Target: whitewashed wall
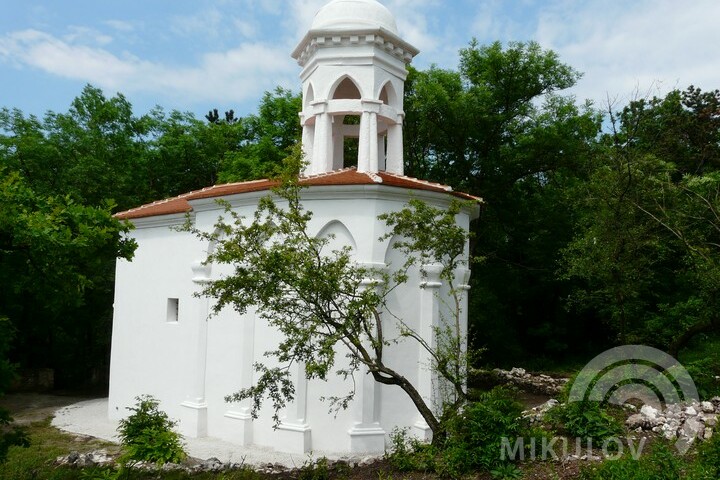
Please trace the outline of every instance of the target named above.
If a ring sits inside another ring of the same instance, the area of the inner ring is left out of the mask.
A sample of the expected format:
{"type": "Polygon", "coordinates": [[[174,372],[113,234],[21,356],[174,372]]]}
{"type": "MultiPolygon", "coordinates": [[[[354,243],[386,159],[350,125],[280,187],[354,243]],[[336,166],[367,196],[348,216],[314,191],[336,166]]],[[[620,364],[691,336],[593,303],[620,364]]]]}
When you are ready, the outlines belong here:
{"type": "MultiPolygon", "coordinates": [[[[306,382],[301,371],[297,370],[299,398],[284,413],[284,422],[280,430],[274,430],[269,404],[256,421],[249,418],[249,404],[227,404],[223,397],[253,383],[252,363],[268,361],[261,354],[277,345],[278,335],[250,312],[242,317],[230,309],[208,320],[210,301],[192,296],[206,279],[217,279],[229,271],[227,267],[199,265],[206,257],[209,246],[191,235],[171,229],[184,221],[182,214],[135,220],[136,229],[131,233],[140,245],[132,262],[119,261],[117,269],[111,364],[109,415],[114,419],[126,416],[137,395],[150,394],[159,399],[163,410],[180,422],[180,430],[187,436],[214,436],[242,445],[253,444],[296,453],[313,451],[342,452],[382,452],[392,427],[409,427],[421,437],[430,432],[401,388],[376,384],[369,375],[358,376],[358,396],[349,409],[335,416],[328,413],[329,405],[318,398],[346,393],[351,386],[335,376],[328,382],[306,382]],[[179,317],[177,323],[167,321],[167,298],[179,298],[179,317]]],[[[304,207],[314,213],[310,226],[313,234],[336,234],[335,247],[345,244],[352,246],[358,262],[399,265],[405,260],[385,242],[377,241],[387,230],[377,215],[402,209],[410,196],[406,190],[379,185],[314,187],[304,192],[304,207]]],[[[415,270],[408,283],[391,294],[388,306],[413,327],[424,328],[432,315],[433,288],[421,289],[419,274],[415,270]]],[[[390,348],[385,357],[389,365],[403,373],[427,394],[431,395],[430,376],[426,362],[416,343],[405,341],[390,348]]],[[[193,201],[194,219],[199,228],[210,232],[221,212],[213,199],[193,201]]],[[[251,218],[258,198],[266,192],[225,197],[239,213],[251,218]]],[[[447,205],[449,195],[415,191],[411,194],[437,206],[447,205]]],[[[467,229],[471,211],[457,219],[467,229]]]]}

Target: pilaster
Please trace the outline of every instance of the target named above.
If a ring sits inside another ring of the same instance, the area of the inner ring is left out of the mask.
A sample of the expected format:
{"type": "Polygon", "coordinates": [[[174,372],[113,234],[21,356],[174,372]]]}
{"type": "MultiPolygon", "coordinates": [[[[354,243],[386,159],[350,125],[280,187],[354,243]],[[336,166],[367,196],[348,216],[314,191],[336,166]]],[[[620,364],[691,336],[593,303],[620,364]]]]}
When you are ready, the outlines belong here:
{"type": "MultiPolygon", "coordinates": [[[[358,373],[360,377],[354,399],[352,404],[354,420],[354,425],[348,432],[350,439],[350,452],[355,453],[380,453],[385,451],[385,439],[386,433],[379,423],[381,399],[380,392],[380,385],[376,382],[366,366],[362,365],[358,373]]],[[[363,280],[362,284],[364,288],[375,288],[380,278],[373,276],[363,280]]],[[[384,269],[388,267],[384,264],[367,263],[360,265],[370,269],[384,269]]]]}
{"type": "Polygon", "coordinates": [[[277,428],[278,450],[292,453],[303,454],[311,452],[312,448],[311,428],[306,419],[307,411],[307,380],[305,372],[305,363],[300,363],[295,366],[293,373],[293,380],[295,387],[295,397],[293,401],[289,403],[286,410],[286,414],[277,428]]]}
{"type": "MultiPolygon", "coordinates": [[[[440,306],[439,291],[442,286],[440,277],[443,267],[439,264],[422,265],[422,270],[425,274],[423,280],[420,284],[420,323],[418,332],[432,350],[436,347],[436,331],[440,322],[440,306]]],[[[418,391],[429,407],[434,410],[437,402],[437,376],[434,372],[431,354],[419,345],[418,368],[418,391]]],[[[420,439],[428,441],[432,439],[432,431],[422,416],[418,413],[417,421],[414,425],[414,432],[420,439]]]]}
{"type": "MultiPolygon", "coordinates": [[[[207,359],[207,323],[209,311],[209,301],[206,297],[196,298],[192,297],[190,301],[194,304],[195,316],[194,334],[195,344],[192,352],[193,364],[195,366],[194,377],[191,382],[186,398],[181,404],[183,412],[180,422],[181,433],[186,436],[198,438],[207,436],[207,404],[205,396],[206,367],[207,359]]],[[[199,261],[192,265],[192,282],[201,288],[210,281],[210,267],[199,261]]]]}

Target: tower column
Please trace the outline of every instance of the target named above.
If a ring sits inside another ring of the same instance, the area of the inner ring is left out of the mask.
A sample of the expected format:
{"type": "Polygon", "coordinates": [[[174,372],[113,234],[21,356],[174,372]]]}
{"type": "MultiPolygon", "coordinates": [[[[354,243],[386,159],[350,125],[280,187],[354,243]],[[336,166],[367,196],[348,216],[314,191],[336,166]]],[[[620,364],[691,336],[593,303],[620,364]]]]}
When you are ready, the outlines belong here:
{"type": "Polygon", "coordinates": [[[374,112],[370,112],[369,115],[369,164],[368,173],[378,173],[378,153],[379,155],[378,146],[378,129],[377,114],[374,112]]]}
{"type": "MultiPolygon", "coordinates": [[[[354,425],[348,432],[350,439],[350,449],[352,453],[373,453],[385,451],[385,437],[386,433],[379,423],[381,403],[381,385],[376,382],[365,365],[361,365],[358,372],[359,377],[355,393],[355,398],[352,407],[354,411],[354,425]]],[[[362,284],[363,288],[377,288],[377,283],[382,279],[377,275],[373,274],[368,278],[363,279],[362,284]]],[[[363,263],[362,266],[371,269],[387,269],[386,264],[370,263],[363,263]]],[[[367,348],[372,349],[371,345],[367,344],[367,348]]]]}
{"type": "Polygon", "coordinates": [[[303,159],[307,164],[303,173],[305,175],[309,175],[312,171],[312,167],[311,163],[313,158],[314,134],[315,126],[309,123],[309,120],[301,113],[301,123],[303,127],[302,136],[302,143],[303,159]]]}
{"type": "Polygon", "coordinates": [[[403,130],[402,123],[388,125],[387,147],[386,170],[391,173],[402,175],[404,174],[403,157],[404,157],[403,136],[403,130]]]}
{"type": "Polygon", "coordinates": [[[358,151],[358,159],[357,172],[367,172],[370,167],[370,154],[369,147],[370,127],[369,112],[362,112],[360,121],[358,151]]]}
{"type": "Polygon", "coordinates": [[[302,454],[309,453],[312,449],[311,427],[307,422],[307,395],[308,381],[306,377],[305,363],[298,363],[292,367],[292,378],[295,388],[295,392],[294,399],[287,404],[285,416],[277,427],[276,437],[277,449],[281,451],[286,451],[291,453],[302,454]]]}
{"type": "Polygon", "coordinates": [[[311,173],[314,174],[332,171],[333,150],[332,139],[332,117],[327,111],[327,102],[314,102],[313,106],[316,112],[316,120],[314,138],[312,164],[311,173]]]}
{"type": "Polygon", "coordinates": [[[362,102],[362,112],[360,124],[360,130],[358,152],[358,172],[377,173],[379,165],[378,138],[378,120],[377,115],[383,102],[375,100],[363,100],[362,102]]]}

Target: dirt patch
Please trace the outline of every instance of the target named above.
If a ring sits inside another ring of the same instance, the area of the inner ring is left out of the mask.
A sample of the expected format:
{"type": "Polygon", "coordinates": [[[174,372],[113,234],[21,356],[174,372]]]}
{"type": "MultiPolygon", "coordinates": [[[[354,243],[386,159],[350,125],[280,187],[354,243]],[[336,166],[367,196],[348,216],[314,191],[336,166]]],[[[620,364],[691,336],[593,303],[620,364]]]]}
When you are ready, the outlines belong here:
{"type": "Polygon", "coordinates": [[[0,397],[0,407],[9,410],[16,423],[20,425],[25,425],[44,420],[53,415],[56,410],[62,407],[86,400],[91,399],[92,397],[72,395],[56,394],[26,393],[13,393],[0,397]]]}

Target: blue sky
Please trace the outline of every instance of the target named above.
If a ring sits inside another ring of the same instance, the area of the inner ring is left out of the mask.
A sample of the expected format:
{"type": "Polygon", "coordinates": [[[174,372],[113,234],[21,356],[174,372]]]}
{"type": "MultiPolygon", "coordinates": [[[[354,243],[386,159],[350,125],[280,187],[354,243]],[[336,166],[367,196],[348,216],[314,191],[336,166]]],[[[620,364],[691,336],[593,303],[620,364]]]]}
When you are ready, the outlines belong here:
{"type": "MultiPolygon", "coordinates": [[[[28,113],[43,114],[46,110],[65,111],[87,82],[102,88],[109,96],[120,91],[130,99],[139,115],[155,106],[192,112],[201,118],[210,108],[233,109],[241,115],[254,112],[262,93],[279,85],[299,90],[299,68],[289,55],[309,26],[315,13],[328,0],[0,0],[0,107],[16,107],[28,113]]],[[[609,99],[619,105],[638,96],[655,95],[693,84],[704,89],[720,88],[720,0],[380,0],[396,15],[401,35],[422,51],[413,64],[422,69],[432,64],[447,68],[457,68],[457,52],[475,36],[480,43],[535,40],[558,53],[562,60],[585,74],[573,92],[580,100],[591,99],[600,107],[609,99]]]]}

